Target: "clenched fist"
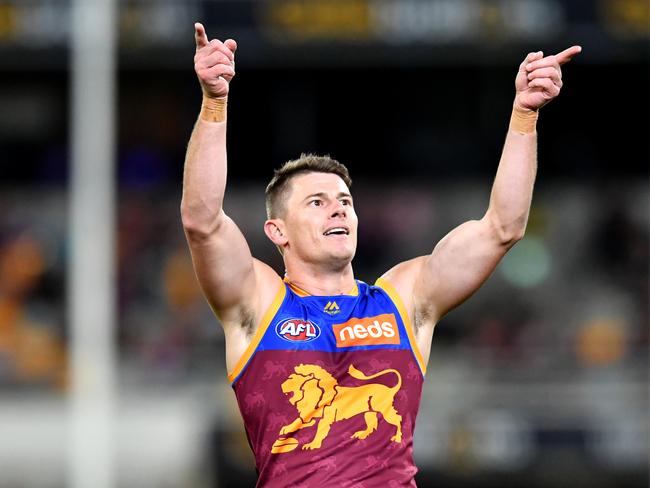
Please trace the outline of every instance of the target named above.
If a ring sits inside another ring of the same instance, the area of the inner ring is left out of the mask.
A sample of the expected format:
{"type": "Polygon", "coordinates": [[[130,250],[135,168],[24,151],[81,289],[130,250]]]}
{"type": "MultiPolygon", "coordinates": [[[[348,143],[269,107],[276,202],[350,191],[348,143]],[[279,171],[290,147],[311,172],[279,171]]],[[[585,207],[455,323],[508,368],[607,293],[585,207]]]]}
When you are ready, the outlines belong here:
{"type": "Polygon", "coordinates": [[[216,39],[209,41],[204,26],[200,23],[195,23],[195,30],[196,52],[194,58],[194,67],[200,83],[204,96],[210,98],[222,98],[227,97],[229,90],[229,84],[235,74],[235,63],[234,58],[237,47],[237,43],[232,39],[227,39],[224,43],[216,39]]]}
{"type": "Polygon", "coordinates": [[[583,49],[579,46],[573,46],[558,54],[544,57],[542,52],[530,53],[521,64],[515,81],[516,93],[515,104],[524,110],[537,110],[559,95],[562,85],[562,74],[560,66],[568,62],[583,49]]]}

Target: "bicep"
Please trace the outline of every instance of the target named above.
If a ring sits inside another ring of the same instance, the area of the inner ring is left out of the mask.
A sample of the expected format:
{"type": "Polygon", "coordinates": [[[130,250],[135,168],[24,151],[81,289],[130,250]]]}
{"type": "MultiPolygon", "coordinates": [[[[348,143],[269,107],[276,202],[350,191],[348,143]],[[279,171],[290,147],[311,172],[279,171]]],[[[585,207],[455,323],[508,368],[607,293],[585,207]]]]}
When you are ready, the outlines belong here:
{"type": "Polygon", "coordinates": [[[221,317],[233,310],[254,307],[252,301],[255,297],[258,281],[256,274],[257,267],[245,238],[235,223],[228,216],[224,214],[218,228],[206,236],[194,236],[186,231],[187,240],[191,251],[194,267],[198,280],[207,299],[214,311],[221,317]]]}
{"type": "Polygon", "coordinates": [[[514,244],[510,242],[503,242],[489,219],[485,218],[479,220],[468,221],[455,228],[438,243],[431,254],[425,259],[416,284],[415,293],[422,305],[432,311],[438,319],[470,297],[489,277],[507,251],[514,244]]]}

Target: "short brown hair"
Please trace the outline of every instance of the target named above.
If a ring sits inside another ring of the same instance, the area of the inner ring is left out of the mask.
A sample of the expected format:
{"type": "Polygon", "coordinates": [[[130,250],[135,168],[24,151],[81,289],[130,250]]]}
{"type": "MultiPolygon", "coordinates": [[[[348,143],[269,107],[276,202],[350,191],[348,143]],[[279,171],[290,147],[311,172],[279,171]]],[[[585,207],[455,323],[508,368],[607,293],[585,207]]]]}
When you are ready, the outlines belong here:
{"type": "Polygon", "coordinates": [[[328,155],[323,156],[302,153],[298,159],[285,162],[279,169],[274,170],[274,175],[267,187],[265,192],[266,196],[266,209],[268,219],[276,218],[280,215],[283,215],[286,210],[285,206],[287,189],[290,181],[294,176],[305,173],[314,172],[330,173],[338,175],[346,184],[350,189],[352,182],[348,170],[345,166],[328,155]]]}

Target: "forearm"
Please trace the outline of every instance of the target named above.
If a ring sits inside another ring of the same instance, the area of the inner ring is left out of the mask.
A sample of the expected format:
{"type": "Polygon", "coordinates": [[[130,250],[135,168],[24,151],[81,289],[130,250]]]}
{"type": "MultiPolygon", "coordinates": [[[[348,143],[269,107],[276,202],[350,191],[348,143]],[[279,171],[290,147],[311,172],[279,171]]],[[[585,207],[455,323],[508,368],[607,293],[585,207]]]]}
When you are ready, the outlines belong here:
{"type": "Polygon", "coordinates": [[[513,242],[523,237],[529,213],[537,167],[537,134],[535,130],[535,122],[536,114],[524,113],[522,118],[521,114],[513,111],[513,115],[492,189],[488,211],[486,215],[492,222],[500,237],[503,242],[513,242]]]}
{"type": "Polygon", "coordinates": [[[218,220],[222,214],[222,206],[226,183],[227,167],[226,140],[226,105],[224,100],[216,106],[204,102],[201,113],[195,125],[189,142],[184,167],[183,192],[181,211],[184,226],[187,230],[203,233],[210,233],[218,224],[218,220]]]}

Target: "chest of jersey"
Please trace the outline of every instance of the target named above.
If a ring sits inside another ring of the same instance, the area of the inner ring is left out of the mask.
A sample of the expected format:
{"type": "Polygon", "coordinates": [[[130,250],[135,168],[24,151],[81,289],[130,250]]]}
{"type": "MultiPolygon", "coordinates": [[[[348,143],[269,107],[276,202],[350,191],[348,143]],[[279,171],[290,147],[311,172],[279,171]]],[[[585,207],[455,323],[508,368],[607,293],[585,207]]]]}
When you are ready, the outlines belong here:
{"type": "MultiPolygon", "coordinates": [[[[278,486],[286,486],[290,477],[296,485],[303,475],[309,484],[365,478],[369,464],[378,463],[403,480],[399,486],[410,486],[415,470],[412,460],[412,434],[420,398],[423,375],[410,324],[405,323],[403,312],[385,290],[358,282],[358,294],[326,297],[300,296],[287,285],[281,292],[265,318],[248,351],[230,375],[263,486],[272,486],[275,473],[284,475],[278,486]],[[303,466],[318,466],[326,461],[332,472],[315,470],[306,476],[303,466]]],[[[375,473],[369,486],[380,486],[387,481],[375,473]]]]}
{"type": "Polygon", "coordinates": [[[410,348],[407,333],[397,313],[385,303],[384,297],[374,297],[370,295],[331,297],[299,297],[292,293],[278,311],[259,345],[257,350],[319,350],[325,352],[343,352],[357,349],[390,348],[410,348]]]}

